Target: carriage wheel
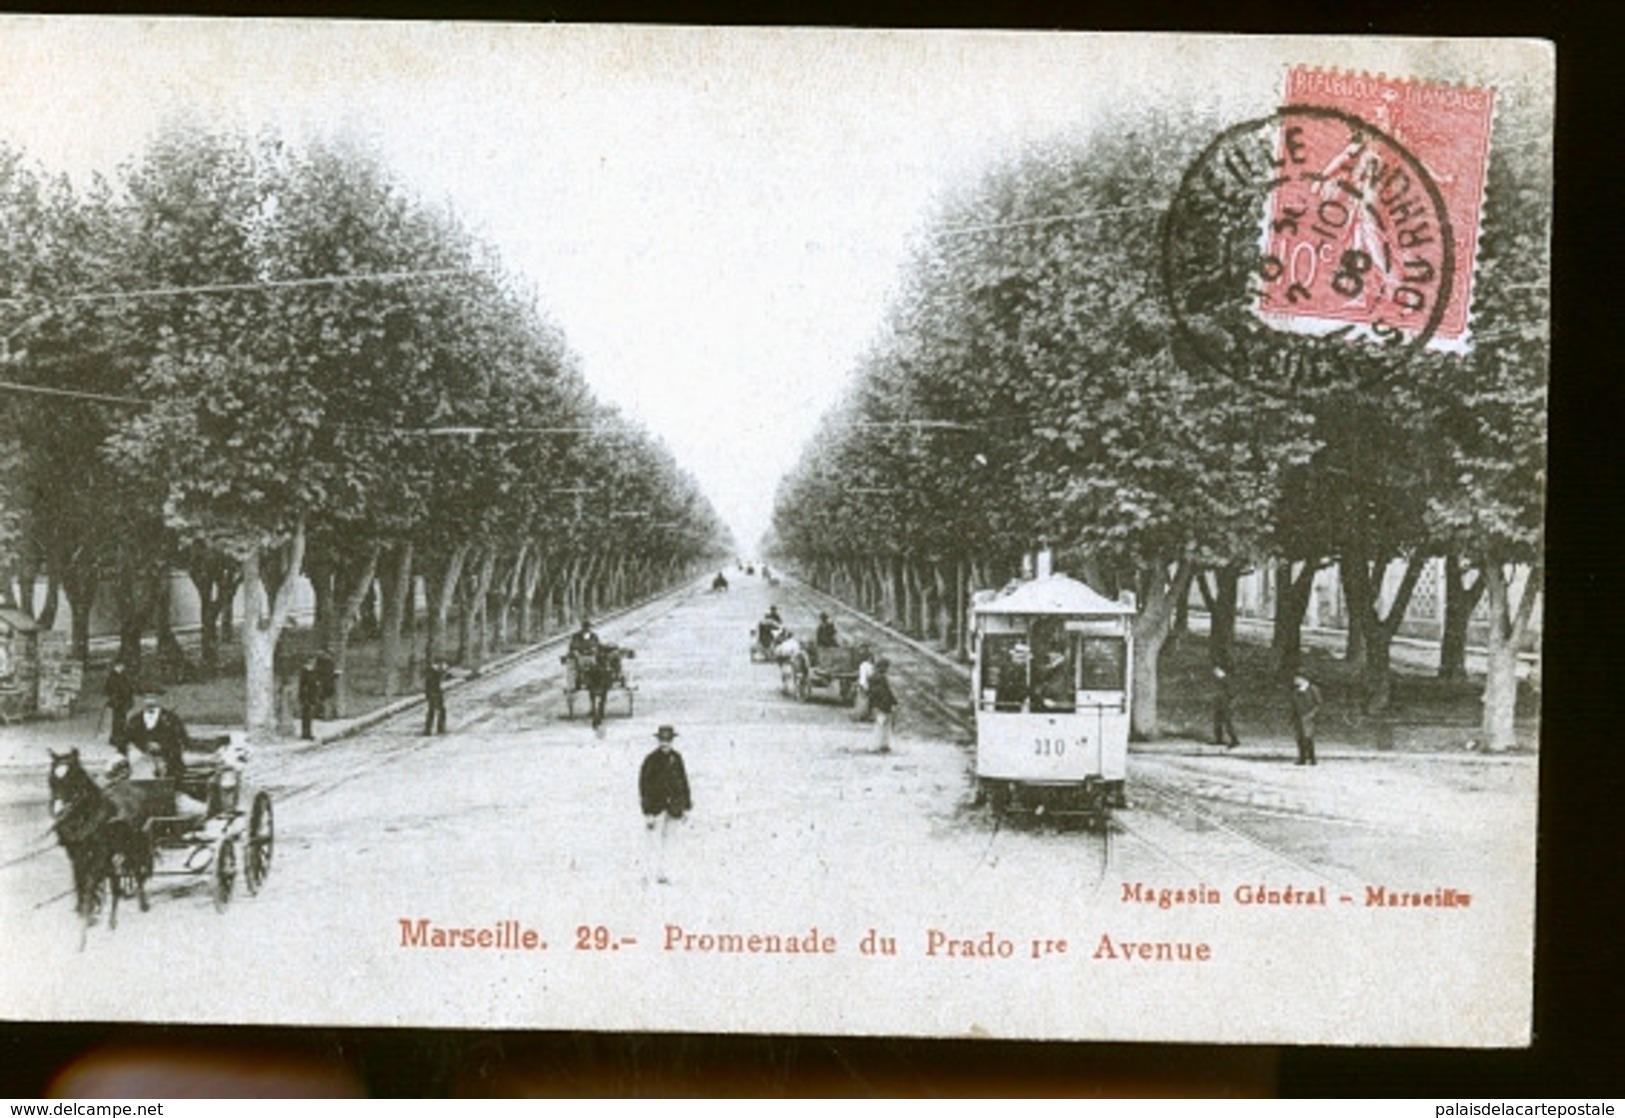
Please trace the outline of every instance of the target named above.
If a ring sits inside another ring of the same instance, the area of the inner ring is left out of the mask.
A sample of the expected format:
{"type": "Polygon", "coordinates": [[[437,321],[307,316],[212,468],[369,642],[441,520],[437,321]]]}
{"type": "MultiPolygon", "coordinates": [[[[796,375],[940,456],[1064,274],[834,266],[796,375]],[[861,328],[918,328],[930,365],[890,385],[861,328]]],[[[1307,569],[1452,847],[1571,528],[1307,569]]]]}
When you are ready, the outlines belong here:
{"type": "Polygon", "coordinates": [[[252,807],[244,857],[244,883],[250,895],[257,894],[268,875],[272,861],[274,838],[274,818],[269,794],[263,791],[256,794],[252,807]]]}
{"type": "Polygon", "coordinates": [[[235,839],[229,837],[220,839],[215,853],[213,863],[214,876],[213,899],[216,910],[223,913],[229,903],[234,891],[238,872],[236,843],[235,839]]]}

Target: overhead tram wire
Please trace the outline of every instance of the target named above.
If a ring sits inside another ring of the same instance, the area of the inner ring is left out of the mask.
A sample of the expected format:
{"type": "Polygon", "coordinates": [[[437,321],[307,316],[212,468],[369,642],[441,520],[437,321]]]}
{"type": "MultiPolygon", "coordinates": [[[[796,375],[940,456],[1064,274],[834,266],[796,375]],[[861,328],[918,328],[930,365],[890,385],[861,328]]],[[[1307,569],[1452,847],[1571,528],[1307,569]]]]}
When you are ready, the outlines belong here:
{"type": "MultiPolygon", "coordinates": [[[[425,278],[471,274],[464,267],[384,272],[354,273],[281,280],[263,280],[197,285],[179,285],[127,290],[75,292],[52,296],[51,302],[80,303],[119,299],[138,299],[193,294],[214,294],[263,289],[289,289],[368,282],[389,283],[425,278]]],[[[0,381],[0,390],[91,401],[139,406],[149,405],[152,401],[139,398],[55,388],[14,381],[0,381]]],[[[48,310],[34,315],[4,338],[5,343],[24,329],[42,322],[54,312],[48,310]]],[[[14,305],[28,301],[23,297],[0,297],[0,305],[14,305]]],[[[0,343],[0,364],[13,362],[0,343]]]]}
{"type": "Polygon", "coordinates": [[[971,233],[1076,221],[1091,218],[1152,211],[1161,211],[1167,208],[1167,203],[1143,204],[1107,207],[1064,214],[1058,214],[999,222],[946,227],[938,231],[940,236],[950,237],[971,233]]]}
{"type": "MultiPolygon", "coordinates": [[[[209,284],[163,286],[139,289],[67,293],[52,297],[57,302],[90,302],[103,300],[148,298],[195,294],[214,294],[267,289],[287,289],[369,282],[389,283],[418,279],[472,274],[471,269],[461,268],[434,269],[342,274],[279,280],[271,279],[209,284]]],[[[0,304],[15,304],[25,302],[23,297],[0,298],[0,304]]]]}

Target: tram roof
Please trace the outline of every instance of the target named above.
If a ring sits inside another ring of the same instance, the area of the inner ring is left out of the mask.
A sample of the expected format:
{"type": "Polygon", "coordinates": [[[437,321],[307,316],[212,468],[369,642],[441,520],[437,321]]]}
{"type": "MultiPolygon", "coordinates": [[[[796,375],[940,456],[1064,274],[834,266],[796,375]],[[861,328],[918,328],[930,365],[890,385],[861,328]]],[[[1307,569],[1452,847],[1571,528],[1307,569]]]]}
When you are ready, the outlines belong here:
{"type": "Polygon", "coordinates": [[[1046,578],[1028,580],[1002,592],[990,600],[976,605],[973,611],[983,614],[1093,616],[1130,616],[1136,613],[1134,606],[1107,598],[1083,583],[1064,575],[1053,575],[1046,578]]]}

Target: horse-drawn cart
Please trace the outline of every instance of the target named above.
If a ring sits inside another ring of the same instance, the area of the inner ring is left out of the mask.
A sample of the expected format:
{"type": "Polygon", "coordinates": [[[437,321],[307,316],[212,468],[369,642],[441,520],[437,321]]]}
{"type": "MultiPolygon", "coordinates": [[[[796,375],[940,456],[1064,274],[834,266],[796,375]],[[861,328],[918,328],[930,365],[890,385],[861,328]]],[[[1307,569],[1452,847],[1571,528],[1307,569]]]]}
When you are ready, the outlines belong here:
{"type": "Polygon", "coordinates": [[[222,912],[232,899],[239,877],[250,896],[259,892],[269,874],[274,848],[274,816],[270,794],[262,789],[249,796],[243,786],[244,755],[227,743],[211,743],[221,750],[213,759],[186,766],[186,772],[179,780],[130,781],[157,790],[171,789],[192,802],[204,805],[204,814],[181,813],[153,816],[146,821],[150,862],[142,876],[126,868],[116,876],[116,886],[124,900],[140,894],[140,879],[146,876],[198,877],[208,875],[214,906],[222,912]]]}
{"type": "Polygon", "coordinates": [[[99,784],[84,769],[77,750],[53,755],[49,783],[52,826],[73,867],[77,909],[87,930],[106,908],[109,928],[116,928],[119,900],[134,899],[147,909],[146,883],[153,875],[207,878],[216,909],[225,910],[240,878],[249,893],[257,893],[268,877],[274,848],[274,818],[270,794],[261,790],[250,795],[242,783],[247,752],[224,737],[189,741],[191,749],[213,754],[197,763],[186,763],[180,778],[131,779],[127,761],[118,761],[108,782],[99,784]]]}
{"type": "Polygon", "coordinates": [[[813,646],[801,647],[790,659],[790,679],[795,697],[802,702],[810,700],[815,689],[834,689],[842,703],[849,705],[855,701],[862,653],[858,647],[849,645],[829,646],[813,646]]]}
{"type": "Polygon", "coordinates": [[[574,719],[577,698],[584,694],[588,701],[588,712],[595,727],[607,714],[607,699],[610,692],[619,691],[625,695],[628,717],[634,713],[636,688],[626,663],[635,657],[635,650],[603,642],[595,651],[568,653],[560,659],[565,666],[564,691],[568,717],[574,719]]]}

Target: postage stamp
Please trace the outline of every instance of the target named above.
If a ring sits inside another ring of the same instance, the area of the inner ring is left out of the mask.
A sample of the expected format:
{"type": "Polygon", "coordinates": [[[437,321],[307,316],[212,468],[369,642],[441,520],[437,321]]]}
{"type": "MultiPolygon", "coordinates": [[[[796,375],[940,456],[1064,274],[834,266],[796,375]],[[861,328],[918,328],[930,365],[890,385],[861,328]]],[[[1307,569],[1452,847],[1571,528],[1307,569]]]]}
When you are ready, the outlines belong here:
{"type": "Polygon", "coordinates": [[[1422,348],[1461,351],[1468,343],[1472,286],[1494,104],[1493,90],[1294,67],[1288,74],[1285,103],[1275,114],[1233,126],[1216,139],[1189,170],[1169,215],[1166,264],[1174,309],[1202,353],[1233,373],[1258,379],[1264,369],[1279,372],[1259,383],[1301,385],[1317,361],[1322,376],[1343,376],[1369,359],[1362,378],[1385,375],[1422,348]],[[1337,342],[1335,349],[1292,343],[1297,336],[1337,342]],[[1365,353],[1351,357],[1348,342],[1364,343],[1365,353]]]}

